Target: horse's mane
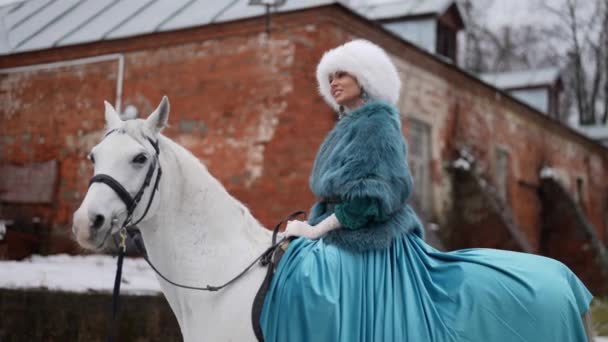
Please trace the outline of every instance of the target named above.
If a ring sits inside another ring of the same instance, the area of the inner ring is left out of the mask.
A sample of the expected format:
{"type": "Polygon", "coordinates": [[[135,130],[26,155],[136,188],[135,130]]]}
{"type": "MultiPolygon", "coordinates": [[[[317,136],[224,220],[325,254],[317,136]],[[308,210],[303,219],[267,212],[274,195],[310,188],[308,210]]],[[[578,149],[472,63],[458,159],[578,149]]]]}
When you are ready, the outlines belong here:
{"type": "MultiPolygon", "coordinates": [[[[247,220],[250,226],[261,226],[245,205],[233,196],[231,196],[222,184],[214,177],[209,172],[206,166],[194,155],[188,150],[162,134],[158,134],[158,143],[161,150],[170,151],[175,159],[175,163],[182,173],[184,177],[206,182],[213,191],[217,191],[218,194],[223,193],[227,196],[230,196],[237,208],[239,213],[243,215],[243,219],[247,220]]],[[[151,147],[148,138],[153,139],[154,134],[145,124],[145,120],[141,119],[124,121],[120,127],[116,129],[117,132],[127,134],[143,146],[151,147]]]]}

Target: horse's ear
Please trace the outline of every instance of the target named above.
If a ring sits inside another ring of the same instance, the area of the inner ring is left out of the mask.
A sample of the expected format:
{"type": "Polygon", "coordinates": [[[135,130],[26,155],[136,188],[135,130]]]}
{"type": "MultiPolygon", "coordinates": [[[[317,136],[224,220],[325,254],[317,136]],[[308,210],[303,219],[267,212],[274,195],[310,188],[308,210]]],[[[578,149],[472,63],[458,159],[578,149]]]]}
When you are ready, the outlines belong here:
{"type": "Polygon", "coordinates": [[[105,107],[105,112],[106,128],[109,130],[114,128],[118,126],[122,121],[122,120],[111,104],[106,101],[104,101],[105,107]]]}
{"type": "Polygon", "coordinates": [[[169,101],[167,96],[163,96],[163,97],[159,105],[156,109],[146,120],[146,124],[153,132],[158,133],[166,126],[168,120],[170,107],[169,101]]]}

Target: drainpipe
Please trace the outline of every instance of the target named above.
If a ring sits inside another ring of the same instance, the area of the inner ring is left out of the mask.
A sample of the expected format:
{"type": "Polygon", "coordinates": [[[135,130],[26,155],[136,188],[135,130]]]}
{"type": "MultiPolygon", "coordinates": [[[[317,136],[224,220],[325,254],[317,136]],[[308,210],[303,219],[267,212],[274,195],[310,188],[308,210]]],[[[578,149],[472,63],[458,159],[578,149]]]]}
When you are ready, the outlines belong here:
{"type": "Polygon", "coordinates": [[[104,55],[57,62],[31,65],[19,67],[0,69],[0,74],[8,74],[26,72],[57,68],[69,66],[89,64],[116,60],[118,64],[117,76],[115,109],[119,114],[121,111],[122,93],[124,73],[124,54],[107,54],[109,55],[104,55]]]}

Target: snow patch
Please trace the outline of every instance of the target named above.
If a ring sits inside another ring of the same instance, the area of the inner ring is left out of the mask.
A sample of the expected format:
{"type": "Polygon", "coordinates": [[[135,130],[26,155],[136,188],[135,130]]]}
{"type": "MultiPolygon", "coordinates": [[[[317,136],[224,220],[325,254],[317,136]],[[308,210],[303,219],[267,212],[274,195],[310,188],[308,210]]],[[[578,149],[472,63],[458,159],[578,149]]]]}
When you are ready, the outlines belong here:
{"type": "Polygon", "coordinates": [[[452,163],[452,166],[457,169],[467,170],[465,171],[467,171],[471,169],[471,165],[469,161],[461,157],[462,158],[459,158],[452,163]]]}
{"type": "Polygon", "coordinates": [[[556,180],[558,179],[557,174],[557,173],[554,168],[548,167],[543,167],[540,172],[540,178],[543,179],[551,179],[556,180]]]}
{"type": "MultiPolygon", "coordinates": [[[[21,261],[0,261],[0,288],[19,289],[46,289],[54,291],[62,291],[83,293],[90,292],[112,292],[116,267],[116,258],[108,255],[73,256],[65,254],[46,256],[35,255],[21,261]]],[[[146,261],[140,258],[125,258],[123,265],[123,274],[120,292],[132,295],[156,295],[161,293],[160,285],[152,269],[147,265],[146,261]]]]}

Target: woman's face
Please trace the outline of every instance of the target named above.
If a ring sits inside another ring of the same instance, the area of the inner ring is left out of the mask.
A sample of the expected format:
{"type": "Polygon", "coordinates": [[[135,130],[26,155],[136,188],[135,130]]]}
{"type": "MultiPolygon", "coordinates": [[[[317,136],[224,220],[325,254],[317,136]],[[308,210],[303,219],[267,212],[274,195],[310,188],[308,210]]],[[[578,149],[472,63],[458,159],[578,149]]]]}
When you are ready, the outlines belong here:
{"type": "Polygon", "coordinates": [[[329,81],[331,89],[331,94],[338,104],[352,109],[362,104],[361,93],[361,88],[356,79],[349,74],[343,71],[337,71],[329,75],[329,81]]]}

